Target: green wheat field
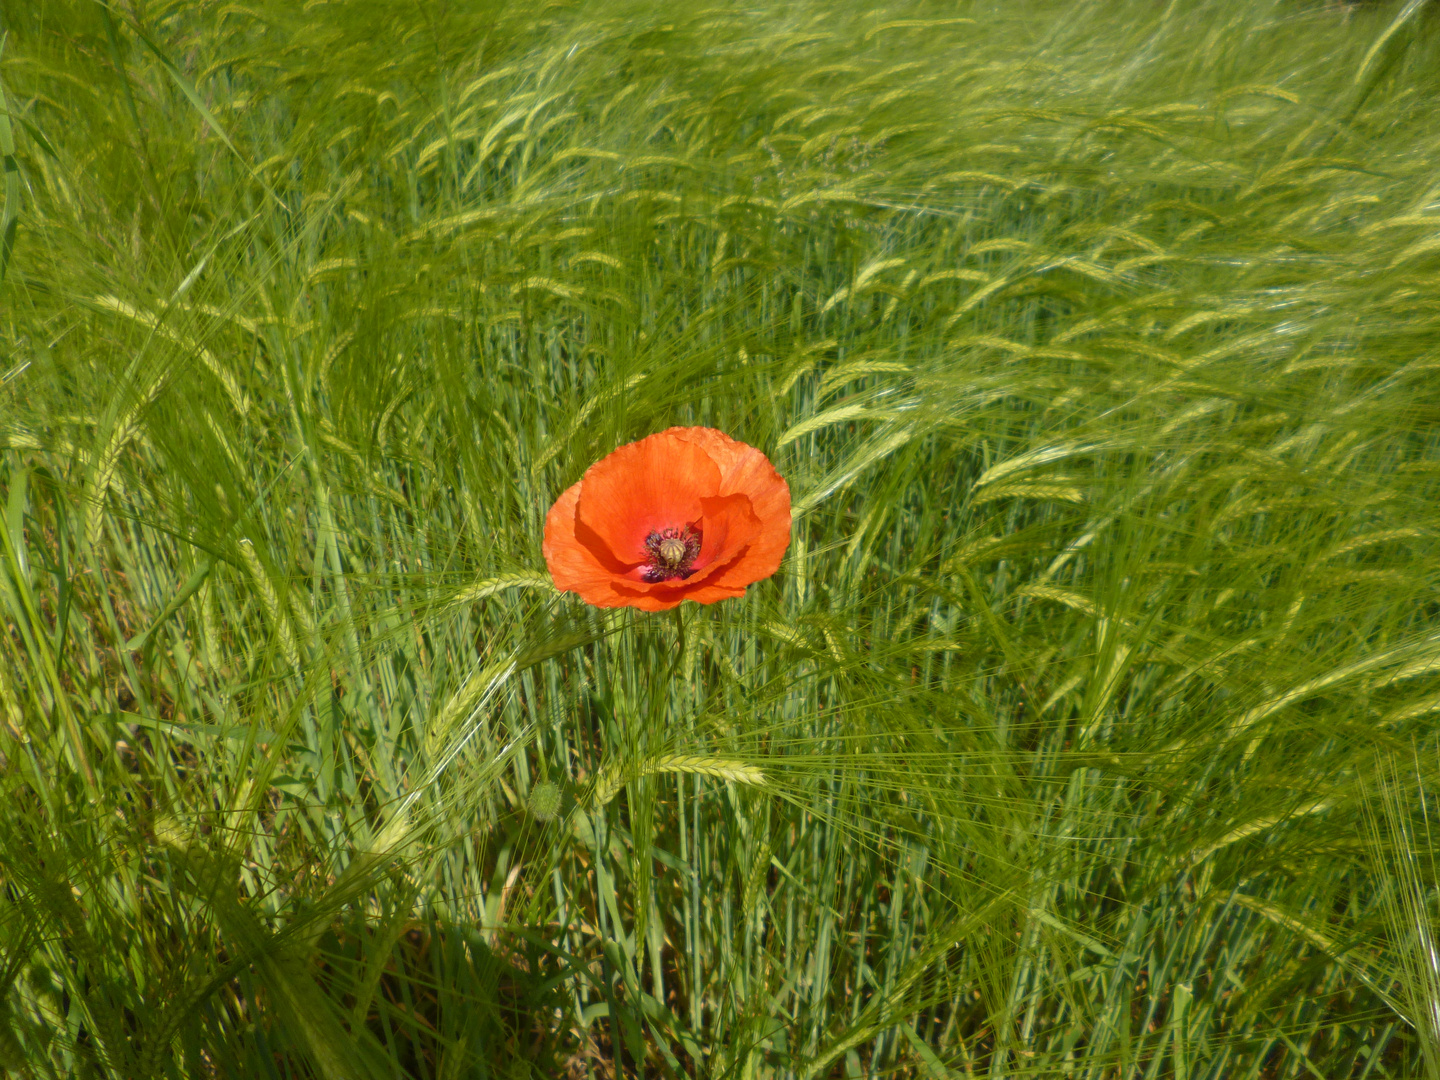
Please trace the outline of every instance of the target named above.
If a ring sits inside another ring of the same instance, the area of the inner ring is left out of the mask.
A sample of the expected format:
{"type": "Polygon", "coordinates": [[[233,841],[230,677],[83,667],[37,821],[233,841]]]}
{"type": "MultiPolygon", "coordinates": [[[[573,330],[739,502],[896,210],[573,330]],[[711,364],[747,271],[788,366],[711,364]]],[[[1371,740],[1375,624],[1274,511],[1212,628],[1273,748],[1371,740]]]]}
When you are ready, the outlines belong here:
{"type": "Polygon", "coordinates": [[[39,1078],[1026,1078],[1440,1078],[1440,899],[1430,820],[1440,785],[1440,4],[1327,0],[979,0],[691,5],[640,0],[0,0],[0,274],[0,1074],[39,1078]],[[553,588],[540,549],[546,509],[590,465],[618,446],[675,424],[714,426],[766,453],[792,488],[795,525],[781,570],[737,599],[660,614],[594,608],[553,588]]]}

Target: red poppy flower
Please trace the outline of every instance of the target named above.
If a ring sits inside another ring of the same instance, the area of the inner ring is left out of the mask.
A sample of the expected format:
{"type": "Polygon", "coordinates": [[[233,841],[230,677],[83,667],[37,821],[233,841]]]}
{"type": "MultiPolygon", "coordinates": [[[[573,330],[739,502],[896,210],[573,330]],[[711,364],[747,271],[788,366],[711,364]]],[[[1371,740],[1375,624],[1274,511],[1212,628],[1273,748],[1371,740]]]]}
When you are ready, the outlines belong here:
{"type": "Polygon", "coordinates": [[[650,611],[667,610],[688,599],[705,604],[743,595],[748,585],[773,575],[790,540],[790,489],[763,453],[708,427],[675,427],[622,447],[593,465],[554,503],[546,518],[543,553],[557,589],[577,592],[584,601],[599,607],[635,607],[650,611]]]}

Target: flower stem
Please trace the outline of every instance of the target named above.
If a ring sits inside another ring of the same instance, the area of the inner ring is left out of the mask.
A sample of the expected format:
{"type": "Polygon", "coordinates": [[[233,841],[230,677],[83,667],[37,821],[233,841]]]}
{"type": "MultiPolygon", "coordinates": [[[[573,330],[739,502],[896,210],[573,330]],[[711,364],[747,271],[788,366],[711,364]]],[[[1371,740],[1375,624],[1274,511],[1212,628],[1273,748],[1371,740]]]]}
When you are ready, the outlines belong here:
{"type": "Polygon", "coordinates": [[[601,806],[592,812],[592,828],[595,841],[596,901],[596,930],[601,943],[601,990],[608,1008],[607,1015],[612,1055],[617,1077],[625,1077],[626,1055],[625,1024],[621,1004],[616,993],[616,981],[623,981],[623,976],[613,969],[608,951],[604,948],[607,941],[619,944],[620,927],[608,925],[606,895],[614,880],[609,868],[609,827],[607,807],[601,806]]]}
{"type": "Polygon", "coordinates": [[[683,610],[683,603],[673,609],[677,633],[677,651],[670,674],[672,678],[685,653],[686,643],[683,610]]]}
{"type": "MultiPolygon", "coordinates": [[[[683,605],[673,608],[678,637],[676,652],[671,659],[664,677],[651,683],[648,720],[650,729],[654,730],[663,717],[669,687],[684,657],[686,640],[684,626],[683,605]]],[[[659,644],[657,634],[654,639],[658,650],[659,644]]]]}

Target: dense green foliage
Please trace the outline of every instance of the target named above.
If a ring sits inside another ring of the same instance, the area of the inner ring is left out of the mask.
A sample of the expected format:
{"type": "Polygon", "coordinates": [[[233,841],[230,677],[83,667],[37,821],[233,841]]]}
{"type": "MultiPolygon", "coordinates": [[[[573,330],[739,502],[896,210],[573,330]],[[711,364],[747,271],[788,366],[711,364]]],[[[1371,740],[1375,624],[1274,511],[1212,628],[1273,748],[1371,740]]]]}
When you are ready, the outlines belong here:
{"type": "Polygon", "coordinates": [[[1426,7],[1263,0],[720,5],[360,0],[0,0],[5,175],[0,323],[0,607],[0,1068],[22,1077],[734,1076],[1440,1077],[1434,886],[1425,793],[1438,779],[1440,515],[1440,25],[1426,7]],[[795,534],[782,571],[738,600],[670,615],[596,611],[552,590],[539,551],[545,509],[588,465],[619,444],[677,423],[714,425],[770,454],[795,493],[795,534]]]}

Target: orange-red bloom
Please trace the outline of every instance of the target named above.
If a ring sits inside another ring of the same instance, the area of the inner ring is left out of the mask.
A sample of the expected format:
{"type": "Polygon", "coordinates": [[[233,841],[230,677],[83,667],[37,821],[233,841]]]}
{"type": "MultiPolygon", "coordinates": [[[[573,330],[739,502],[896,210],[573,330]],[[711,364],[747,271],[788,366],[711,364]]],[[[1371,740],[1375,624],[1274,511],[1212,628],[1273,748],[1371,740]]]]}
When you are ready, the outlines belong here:
{"type": "Polygon", "coordinates": [[[577,592],[585,602],[601,607],[631,606],[650,611],[667,610],[687,599],[706,604],[743,595],[748,585],[774,574],[790,539],[790,496],[788,486],[763,453],[708,427],[675,427],[621,447],[589,468],[553,505],[546,518],[543,553],[557,589],[577,592]]]}

